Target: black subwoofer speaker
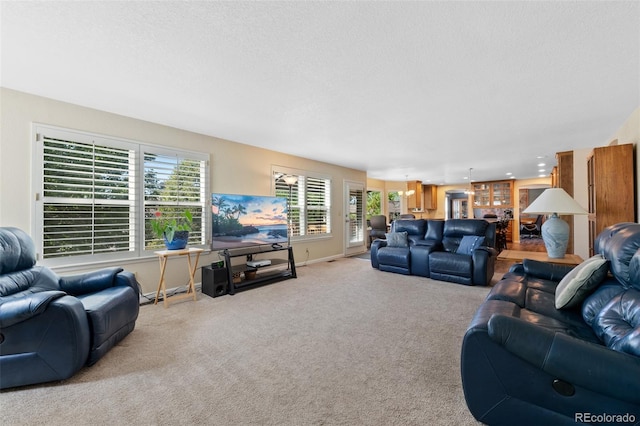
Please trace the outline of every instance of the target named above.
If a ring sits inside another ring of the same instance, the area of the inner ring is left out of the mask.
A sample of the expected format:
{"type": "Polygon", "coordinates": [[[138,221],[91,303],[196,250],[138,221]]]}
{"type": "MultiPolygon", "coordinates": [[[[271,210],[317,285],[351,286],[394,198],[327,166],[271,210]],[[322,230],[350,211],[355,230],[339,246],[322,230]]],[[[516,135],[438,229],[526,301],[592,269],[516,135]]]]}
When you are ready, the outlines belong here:
{"type": "Polygon", "coordinates": [[[204,266],[202,269],[202,293],[206,294],[212,297],[216,297],[226,295],[228,291],[227,268],[224,267],[215,269],[210,266],[204,266]]]}

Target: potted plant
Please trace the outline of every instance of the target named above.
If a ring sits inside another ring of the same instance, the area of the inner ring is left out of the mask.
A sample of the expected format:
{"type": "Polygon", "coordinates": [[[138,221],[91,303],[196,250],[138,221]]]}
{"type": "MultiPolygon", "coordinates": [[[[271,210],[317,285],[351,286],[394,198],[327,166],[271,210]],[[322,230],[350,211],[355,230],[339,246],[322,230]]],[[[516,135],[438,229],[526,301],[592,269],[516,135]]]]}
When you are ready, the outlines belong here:
{"type": "Polygon", "coordinates": [[[188,210],[184,210],[182,217],[176,218],[165,218],[160,210],[154,213],[155,218],[151,221],[152,229],[158,238],[163,238],[167,249],[171,250],[184,249],[187,245],[192,222],[192,213],[188,210]]]}

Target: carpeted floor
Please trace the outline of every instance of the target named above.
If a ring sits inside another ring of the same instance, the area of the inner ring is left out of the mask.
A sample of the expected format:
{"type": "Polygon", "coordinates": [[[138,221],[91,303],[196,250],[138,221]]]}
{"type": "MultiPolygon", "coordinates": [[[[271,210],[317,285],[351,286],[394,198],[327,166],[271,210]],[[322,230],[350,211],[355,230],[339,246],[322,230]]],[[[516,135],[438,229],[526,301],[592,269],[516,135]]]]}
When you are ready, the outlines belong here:
{"type": "MultiPolygon", "coordinates": [[[[501,279],[504,275],[509,269],[512,264],[513,266],[514,261],[500,260],[495,260],[494,274],[490,285],[492,286],[501,279]]],[[[351,257],[355,259],[365,260],[370,262],[370,251],[367,252],[351,257]]]]}
{"type": "Polygon", "coordinates": [[[461,339],[475,310],[488,293],[488,287],[472,287],[377,271],[361,259],[348,258],[298,268],[298,278],[215,299],[199,293],[197,302],[183,300],[165,308],[153,305],[142,306],[136,329],[100,361],[66,381],[1,391],[2,425],[131,425],[209,424],[218,425],[476,425],[464,402],[459,369],[461,339]]]}

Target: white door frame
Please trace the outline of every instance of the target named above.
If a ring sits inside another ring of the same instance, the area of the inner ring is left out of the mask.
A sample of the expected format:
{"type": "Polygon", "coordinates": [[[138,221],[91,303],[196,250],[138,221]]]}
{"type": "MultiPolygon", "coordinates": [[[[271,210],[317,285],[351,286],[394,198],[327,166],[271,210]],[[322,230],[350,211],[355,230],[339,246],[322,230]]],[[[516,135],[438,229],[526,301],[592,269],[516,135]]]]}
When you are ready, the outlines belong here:
{"type": "Polygon", "coordinates": [[[344,180],[344,205],[343,209],[344,213],[344,255],[350,255],[366,252],[366,185],[362,182],[344,180]],[[356,240],[352,240],[351,228],[350,211],[351,191],[356,191],[360,190],[362,194],[361,199],[361,210],[360,225],[362,229],[358,230],[360,238],[356,240]]]}

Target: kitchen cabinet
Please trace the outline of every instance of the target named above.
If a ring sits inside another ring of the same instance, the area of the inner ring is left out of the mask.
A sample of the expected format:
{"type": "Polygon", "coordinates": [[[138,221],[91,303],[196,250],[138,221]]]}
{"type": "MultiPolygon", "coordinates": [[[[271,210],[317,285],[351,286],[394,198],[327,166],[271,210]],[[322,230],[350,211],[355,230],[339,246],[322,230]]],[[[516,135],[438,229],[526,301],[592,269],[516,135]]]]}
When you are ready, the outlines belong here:
{"type": "Polygon", "coordinates": [[[491,184],[491,205],[495,207],[501,207],[506,206],[513,207],[513,190],[512,181],[506,181],[502,182],[495,182],[491,184]]]}
{"type": "Polygon", "coordinates": [[[422,185],[423,203],[423,210],[437,210],[437,185],[422,185]]]}
{"type": "Polygon", "coordinates": [[[422,211],[423,209],[422,201],[423,201],[422,185],[422,181],[407,181],[407,192],[411,194],[407,196],[407,208],[409,211],[413,210],[422,211]]]}
{"type": "Polygon", "coordinates": [[[473,186],[474,195],[473,193],[473,205],[476,207],[489,207],[490,205],[491,194],[490,191],[490,184],[484,183],[475,183],[473,186]]]}
{"type": "Polygon", "coordinates": [[[473,198],[473,206],[479,208],[513,208],[513,180],[508,180],[505,181],[477,182],[473,184],[474,193],[473,198]]]}

